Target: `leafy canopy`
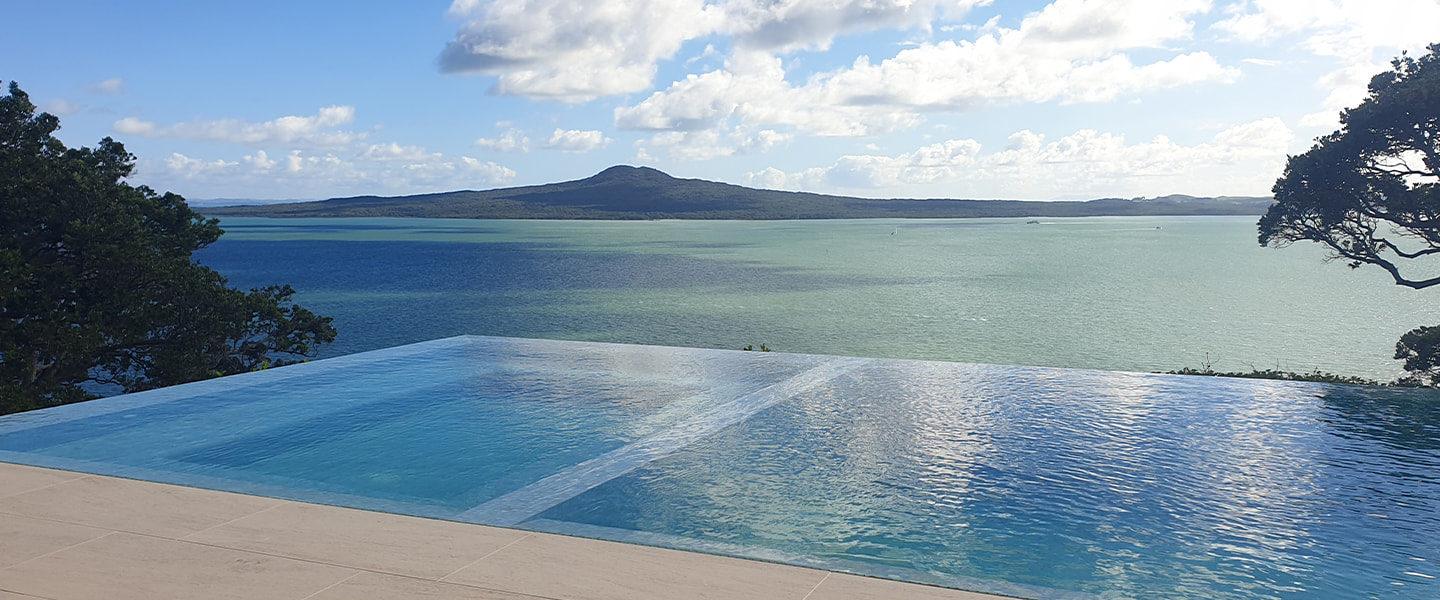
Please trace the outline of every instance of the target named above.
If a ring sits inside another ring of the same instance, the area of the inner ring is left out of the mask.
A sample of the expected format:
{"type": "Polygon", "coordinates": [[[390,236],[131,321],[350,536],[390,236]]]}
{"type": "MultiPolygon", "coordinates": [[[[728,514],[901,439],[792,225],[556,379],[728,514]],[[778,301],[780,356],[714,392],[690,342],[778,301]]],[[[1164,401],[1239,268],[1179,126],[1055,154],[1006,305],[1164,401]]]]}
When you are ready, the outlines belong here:
{"type": "Polygon", "coordinates": [[[1412,374],[1408,378],[1409,383],[1431,386],[1440,385],[1440,326],[1418,328],[1406,333],[1396,345],[1395,359],[1404,361],[1404,369],[1412,374]]]}
{"type": "Polygon", "coordinates": [[[1341,259],[1354,269],[1367,263],[1387,270],[1398,285],[1419,289],[1440,284],[1440,269],[1423,259],[1440,253],[1440,133],[1440,44],[1434,44],[1419,60],[1403,55],[1392,62],[1392,69],[1372,77],[1366,101],[1341,115],[1342,129],[1319,139],[1308,152],[1290,158],[1285,171],[1273,188],[1276,202],[1259,222],[1259,244],[1280,247],[1302,239],[1324,244],[1333,259],[1341,259]]]}
{"type": "Polygon", "coordinates": [[[283,364],[313,354],[336,336],[330,320],[289,302],[295,291],[288,286],[272,286],[247,292],[229,288],[224,277],[192,260],[190,254],[216,241],[223,233],[217,222],[192,212],[182,197],[124,183],[135,162],[120,143],[106,137],[94,148],[67,149],[53,134],[60,126],[56,116],[36,113],[28,96],[12,81],[8,95],[0,98],[0,414],[93,398],[105,391],[137,391],[283,364]]]}

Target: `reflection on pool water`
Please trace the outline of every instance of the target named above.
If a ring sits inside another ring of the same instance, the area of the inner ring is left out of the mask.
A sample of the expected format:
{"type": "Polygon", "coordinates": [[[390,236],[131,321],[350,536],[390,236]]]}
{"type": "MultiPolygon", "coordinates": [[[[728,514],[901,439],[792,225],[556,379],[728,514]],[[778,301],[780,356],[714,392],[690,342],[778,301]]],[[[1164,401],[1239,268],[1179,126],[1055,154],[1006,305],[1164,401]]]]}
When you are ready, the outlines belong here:
{"type": "Polygon", "coordinates": [[[386,511],[716,552],[1035,598],[1434,598],[1440,592],[1440,398],[1434,392],[1126,373],[463,336],[0,418],[0,460],[386,511]]]}

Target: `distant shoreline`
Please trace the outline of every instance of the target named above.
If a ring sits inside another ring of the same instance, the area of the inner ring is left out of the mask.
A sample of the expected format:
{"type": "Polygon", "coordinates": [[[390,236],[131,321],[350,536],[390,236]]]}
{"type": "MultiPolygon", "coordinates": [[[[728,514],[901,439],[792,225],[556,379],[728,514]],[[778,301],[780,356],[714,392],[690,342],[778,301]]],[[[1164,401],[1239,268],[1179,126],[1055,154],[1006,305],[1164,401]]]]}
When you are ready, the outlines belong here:
{"type": "Polygon", "coordinates": [[[1085,201],[1048,201],[944,199],[873,199],[759,189],[694,179],[678,179],[651,168],[618,166],[581,180],[536,186],[391,197],[366,196],[315,201],[241,206],[195,206],[196,211],[211,217],[336,218],[377,217],[412,218],[576,220],[792,220],[891,218],[923,219],[942,218],[1052,218],[1098,216],[1258,216],[1264,214],[1274,199],[1267,197],[1235,197],[1201,198],[1181,195],[1133,199],[1109,198],[1085,201]]]}

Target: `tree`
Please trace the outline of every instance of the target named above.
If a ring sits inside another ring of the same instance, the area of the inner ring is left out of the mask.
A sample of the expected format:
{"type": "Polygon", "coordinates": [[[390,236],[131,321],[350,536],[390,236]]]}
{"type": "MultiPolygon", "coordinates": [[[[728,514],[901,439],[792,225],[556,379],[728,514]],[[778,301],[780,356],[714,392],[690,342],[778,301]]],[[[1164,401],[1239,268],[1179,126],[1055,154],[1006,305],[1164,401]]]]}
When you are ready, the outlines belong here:
{"type": "Polygon", "coordinates": [[[1433,386],[1440,382],[1440,326],[1435,327],[1420,327],[1405,334],[1397,344],[1394,359],[1404,360],[1404,369],[1412,374],[1403,383],[1433,386]]]}
{"type": "Polygon", "coordinates": [[[124,183],[136,160],[121,144],[107,137],[94,148],[67,149],[53,134],[60,126],[57,118],[47,113],[37,114],[27,95],[12,81],[8,96],[0,97],[0,414],[95,398],[107,391],[131,392],[275,366],[310,356],[336,336],[331,320],[290,303],[295,290],[283,285],[245,292],[227,287],[226,278],[192,260],[191,253],[216,241],[223,234],[218,221],[193,213],[181,196],[124,183]]]}
{"type": "MultiPolygon", "coordinates": [[[[1299,240],[1313,240],[1328,248],[1328,260],[1341,259],[1353,269],[1369,263],[1388,272],[1396,284],[1419,290],[1440,284],[1436,259],[1440,252],[1440,44],[1431,44],[1428,53],[1416,60],[1403,54],[1391,63],[1392,68],[1371,78],[1368,96],[1360,105],[1341,114],[1342,129],[1321,138],[1304,154],[1290,157],[1284,173],[1273,188],[1276,202],[1259,221],[1259,244],[1282,247],[1299,240]]],[[[1397,344],[1395,356],[1411,374],[1397,384],[1440,384],[1440,327],[1422,327],[1406,333],[1397,344]]]]}
{"type": "Polygon", "coordinates": [[[1368,97],[1358,106],[1342,112],[1340,130],[1320,138],[1307,153],[1290,157],[1284,173],[1273,188],[1276,202],[1259,221],[1259,244],[1282,247],[1299,240],[1310,240],[1326,246],[1330,259],[1344,260],[1352,269],[1368,263],[1386,270],[1398,285],[1421,289],[1440,284],[1434,262],[1423,260],[1440,254],[1440,134],[1440,44],[1434,44],[1419,60],[1403,55],[1392,62],[1392,68],[1371,78],[1368,97]]]}

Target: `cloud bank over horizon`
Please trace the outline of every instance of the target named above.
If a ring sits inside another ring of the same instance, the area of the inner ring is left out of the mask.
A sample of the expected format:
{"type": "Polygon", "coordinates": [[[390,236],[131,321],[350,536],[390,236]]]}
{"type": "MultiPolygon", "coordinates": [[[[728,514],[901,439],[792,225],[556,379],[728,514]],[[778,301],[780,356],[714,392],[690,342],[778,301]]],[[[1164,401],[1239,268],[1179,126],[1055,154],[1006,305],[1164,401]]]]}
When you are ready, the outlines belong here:
{"type": "MultiPolygon", "coordinates": [[[[403,194],[541,183],[585,177],[613,164],[645,164],[682,176],[766,187],[864,196],[1054,198],[1166,195],[1265,195],[1287,159],[1339,125],[1338,113],[1364,99],[1367,81],[1401,52],[1418,53],[1439,40],[1440,0],[1016,0],[592,0],[454,0],[441,15],[397,6],[335,25],[333,7],[310,6],[294,15],[295,31],[262,48],[240,43],[261,16],[201,7],[196,14],[217,29],[188,40],[193,56],[138,49],[134,57],[100,57],[84,70],[44,69],[18,74],[43,107],[66,118],[67,134],[119,136],[141,159],[135,181],[200,197],[308,198],[369,193],[403,194]]],[[[179,32],[177,16],[142,2],[135,10],[95,16],[97,26],[157,24],[179,32]]]]}

